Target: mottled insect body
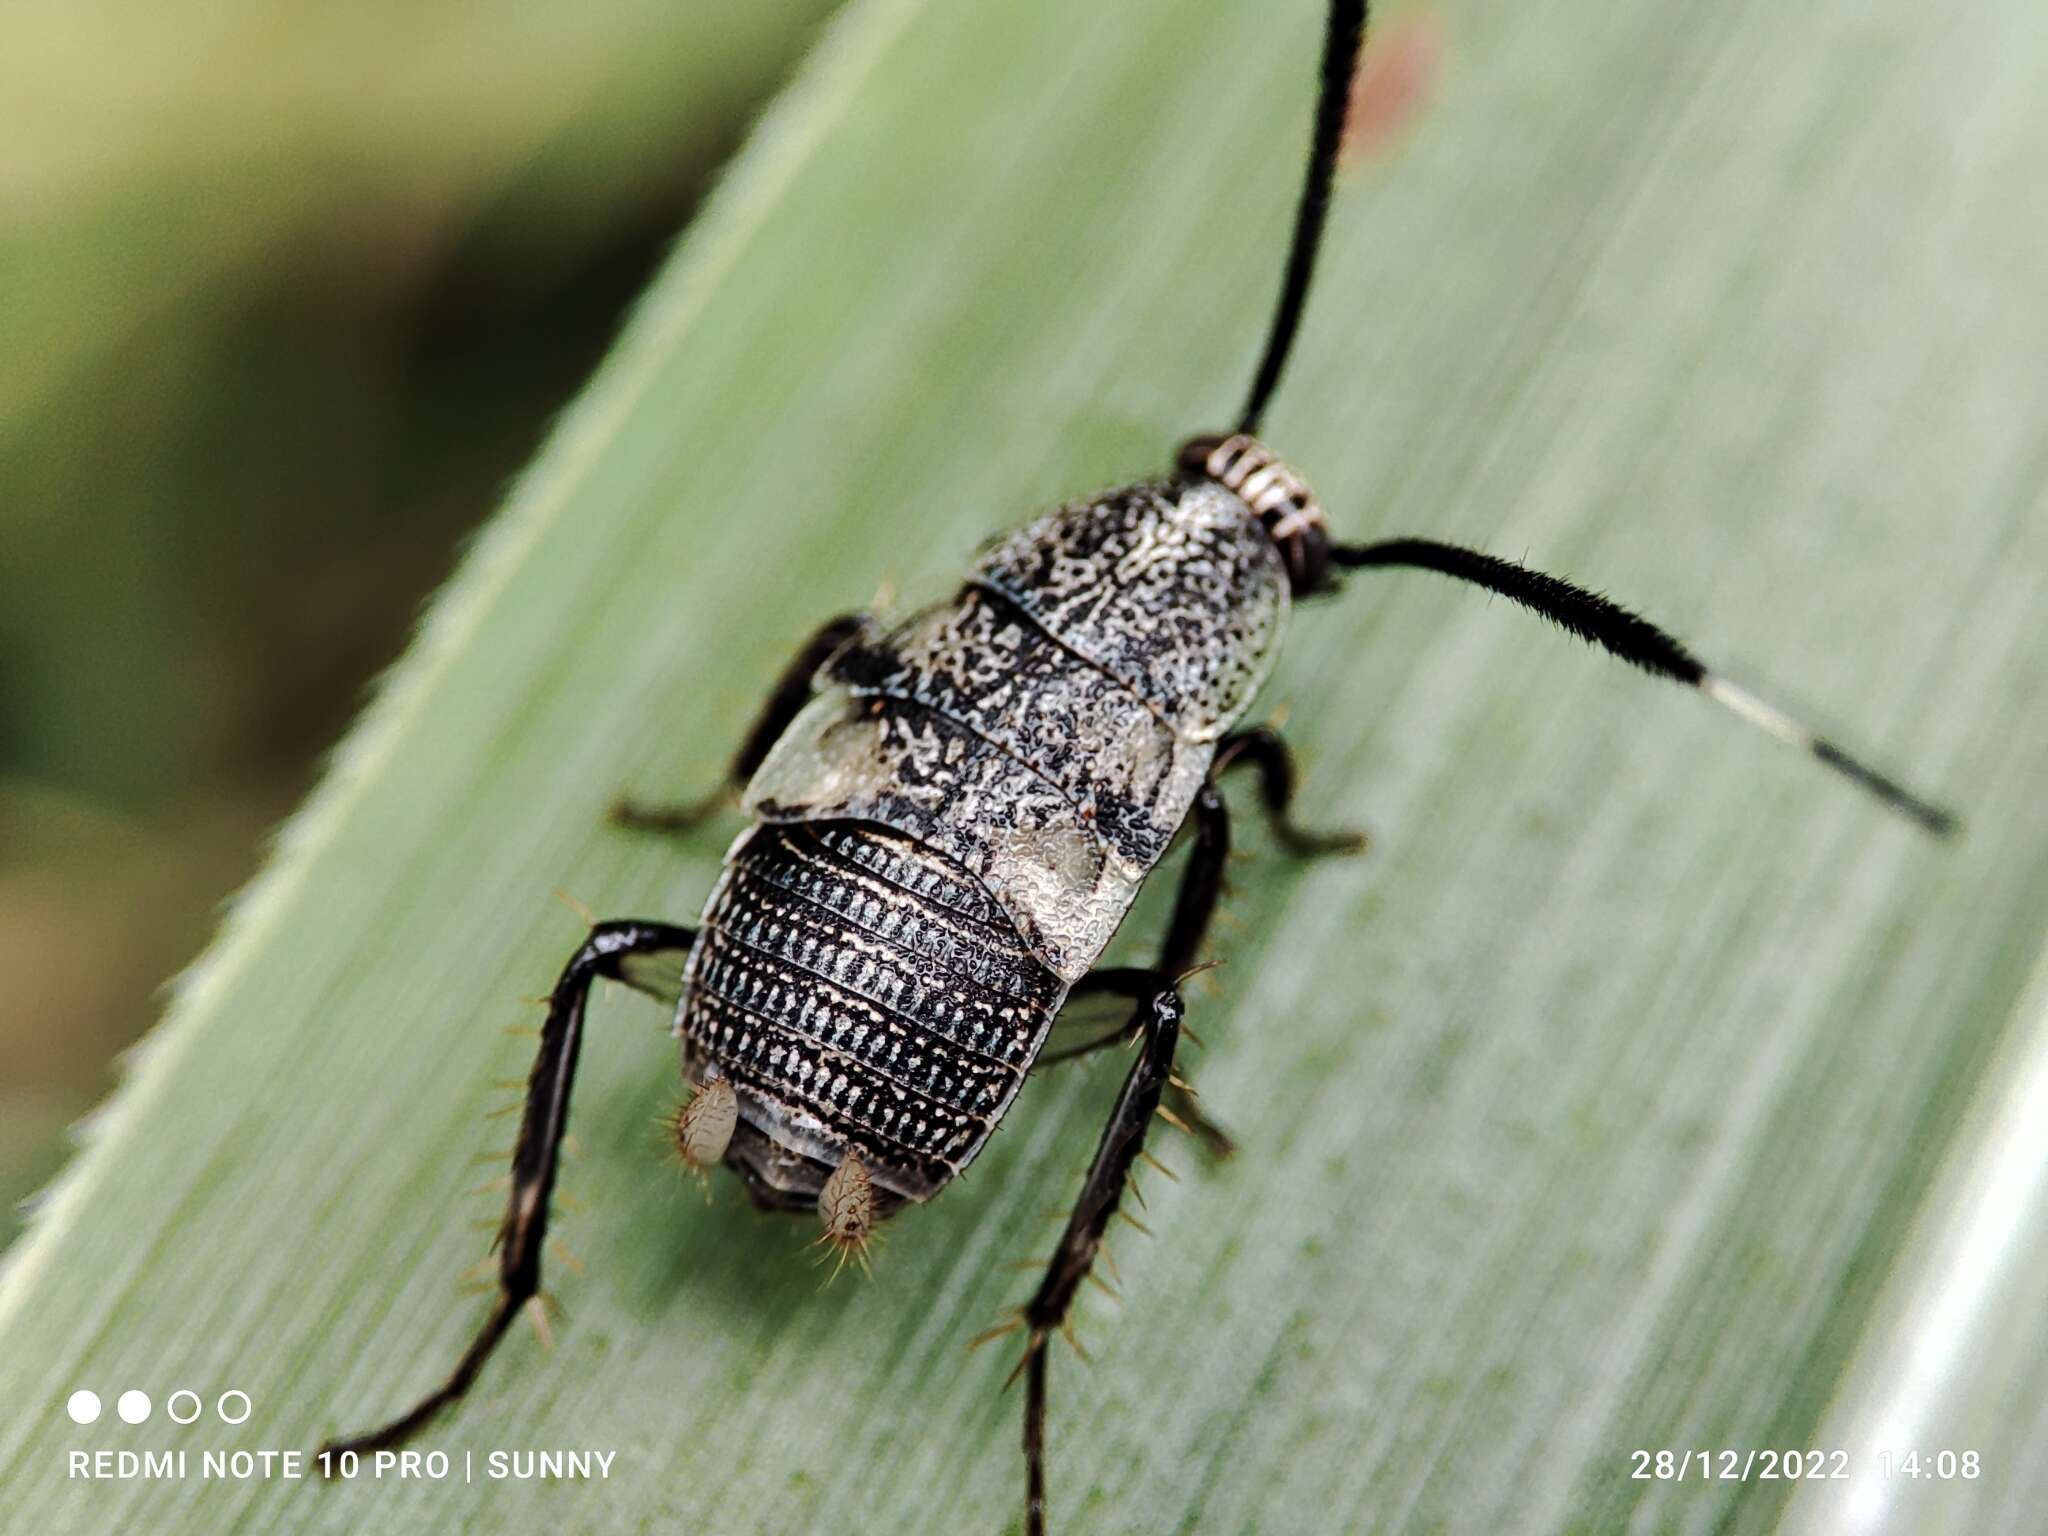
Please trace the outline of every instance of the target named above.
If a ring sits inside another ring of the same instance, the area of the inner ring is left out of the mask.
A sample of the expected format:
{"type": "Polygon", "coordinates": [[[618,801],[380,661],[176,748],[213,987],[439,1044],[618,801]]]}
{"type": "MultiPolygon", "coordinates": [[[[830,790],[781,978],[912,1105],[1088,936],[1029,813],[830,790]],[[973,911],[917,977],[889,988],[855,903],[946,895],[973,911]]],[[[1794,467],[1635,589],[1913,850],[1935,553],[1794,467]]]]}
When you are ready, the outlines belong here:
{"type": "Polygon", "coordinates": [[[1287,578],[1273,541],[1246,502],[1211,479],[1136,485],[1052,512],[995,543],[957,596],[882,634],[855,634],[813,676],[818,694],[780,738],[746,790],[745,807],[764,823],[734,843],[689,961],[678,1019],[687,1076],[731,1080],[745,1128],[727,1155],[765,1204],[801,1205],[850,1151],[860,1154],[876,1186],[899,1199],[927,1199],[973,1159],[1008,1106],[1073,984],[1089,971],[1186,817],[1225,733],[1249,704],[1277,651],[1288,608],[1287,578]]]}
{"type": "MultiPolygon", "coordinates": [[[[1275,659],[1293,600],[1333,591],[1339,572],[1404,566],[1435,571],[1511,599],[1649,672],[1693,688],[1842,773],[1935,832],[1953,818],[1703,665],[1671,635],[1590,591],[1477,551],[1414,536],[1338,545],[1308,484],[1256,437],[1299,325],[1328,203],[1364,20],[1364,0],[1332,0],[1309,165],[1276,314],[1236,429],[1185,443],[1172,479],[1126,487],[1065,506],[993,542],[956,596],[885,632],[856,616],[825,625],[786,671],[732,765],[753,825],[732,844],[697,930],[650,918],[597,923],[557,979],[529,1083],[498,1240],[499,1292],[479,1332],[443,1383],[396,1420],[326,1449],[362,1452],[403,1442],[467,1390],[521,1307],[538,1306],[547,1225],[592,983],[613,977],[673,1001],[684,1078],[697,1089],[670,1123],[678,1158],[693,1170],[723,1160],[764,1207],[815,1212],[825,1243],[857,1257],[882,1218],[937,1194],[976,1157],[1036,1064],[1135,1045],[1115,1104],[1037,1288],[1011,1318],[984,1336],[1023,1332],[1027,1534],[1044,1531],[1048,1339],[1068,1329],[1156,1116],[1200,1134],[1213,1152],[1232,1146],[1174,1073],[1183,1007],[1178,981],[1195,965],[1217,904],[1232,821],[1218,781],[1250,768],[1277,841],[1296,856],[1356,850],[1362,838],[1307,834],[1290,819],[1294,761],[1275,729],[1236,729],[1275,659]],[[1148,965],[1097,966],[1138,892],[1184,827],[1191,846],[1164,933],[1148,965]],[[1125,999],[1127,1021],[1076,1047],[1048,1050],[1048,1035],[1065,1002],[1086,992],[1125,999]]],[[[717,799],[671,809],[620,808],[635,827],[687,832],[715,807],[717,799]]]]}
{"type": "Polygon", "coordinates": [[[977,565],[963,594],[874,642],[856,642],[822,669],[823,691],[777,744],[746,793],[747,810],[766,821],[856,819],[890,827],[946,854],[986,885],[1037,954],[1069,983],[1086,974],[1187,815],[1223,734],[1241,715],[1275,658],[1289,605],[1285,574],[1273,543],[1244,503],[1215,482],[1139,485],[1061,509],[1000,540],[977,565]]]}

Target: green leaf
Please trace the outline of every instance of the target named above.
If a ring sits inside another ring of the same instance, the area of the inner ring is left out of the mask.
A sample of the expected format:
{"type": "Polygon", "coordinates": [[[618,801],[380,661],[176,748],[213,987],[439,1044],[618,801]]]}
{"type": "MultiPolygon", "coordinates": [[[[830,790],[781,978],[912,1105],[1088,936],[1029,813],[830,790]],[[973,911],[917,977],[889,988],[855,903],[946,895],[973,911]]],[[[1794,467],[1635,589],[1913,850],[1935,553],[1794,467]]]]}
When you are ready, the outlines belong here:
{"type": "MultiPolygon", "coordinates": [[[[1720,10],[1469,2],[1441,11],[1442,72],[1412,134],[1342,190],[1304,342],[1269,427],[1345,528],[1480,542],[1611,589],[1959,801],[1972,831],[1938,846],[1724,715],[1426,575],[1378,575],[1302,612],[1279,680],[1316,819],[1372,826],[1369,858],[1292,867],[1246,827],[1193,1072],[1244,1153],[1147,1188],[1155,1240],[1116,1244],[1127,1304],[1083,1303],[1093,1370],[1054,1360],[1050,1475],[1058,1530],[1768,1530],[1791,1483],[1632,1479],[1633,1452],[1819,1446],[1888,1318],[1872,1311],[1957,1134],[2041,1014],[2021,1002],[2048,914],[2048,682],[2038,635],[2048,552],[2041,449],[2048,22],[2019,0],[1930,17],[1900,0],[1720,10]]],[[[579,1089],[566,1237],[590,1272],[552,1271],[568,1317],[551,1356],[520,1337],[426,1443],[455,1453],[453,1479],[318,1486],[199,1478],[202,1448],[300,1448],[393,1411],[435,1379],[478,1319],[449,1282],[483,1250],[471,1157],[510,1138],[484,1115],[531,1047],[502,1036],[580,936],[551,887],[613,914],[691,915],[716,870],[716,841],[658,847],[601,825],[616,791],[695,793],[716,777],[772,672],[811,624],[893,580],[932,592],[984,536],[1049,502],[1162,470],[1179,435],[1221,423],[1239,396],[1273,292],[1307,124],[1317,7],[1063,0],[1004,7],[861,0],[772,114],[236,909],[0,1280],[0,1477],[22,1530],[668,1529],[949,1531],[1017,1522],[1022,1480],[1008,1358],[962,1346],[1030,1283],[1007,1263],[1044,1252],[1114,1085],[1080,1067],[1039,1078],[967,1182],[893,1228],[874,1283],[820,1287],[808,1230],[680,1185],[649,1124],[675,1090],[659,1011],[624,995],[599,1007],[579,1089]],[[61,1406],[73,1388],[249,1393],[247,1425],[73,1427],[61,1406]],[[464,1451],[615,1450],[601,1484],[464,1483],[464,1451]],[[91,1485],[66,1477],[70,1449],[190,1449],[186,1480],[91,1485]]],[[[2024,1441],[2008,1440],[1971,1497],[2019,1499],[2024,1441]]],[[[1156,931],[1161,881],[1125,934],[1156,931]]]]}

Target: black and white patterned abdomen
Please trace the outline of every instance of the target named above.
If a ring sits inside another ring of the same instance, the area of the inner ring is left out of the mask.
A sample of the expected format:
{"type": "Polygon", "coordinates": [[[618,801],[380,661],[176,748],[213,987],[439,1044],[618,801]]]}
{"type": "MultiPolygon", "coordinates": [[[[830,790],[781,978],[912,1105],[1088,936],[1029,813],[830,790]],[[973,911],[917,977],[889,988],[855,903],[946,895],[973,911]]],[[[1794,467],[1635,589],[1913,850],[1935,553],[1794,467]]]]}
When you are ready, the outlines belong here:
{"type": "Polygon", "coordinates": [[[939,852],[875,825],[850,822],[805,822],[755,827],[731,851],[687,966],[677,1025],[687,1077],[724,1076],[737,1089],[741,1124],[728,1155],[759,1199],[782,1204],[807,1203],[849,1150],[857,1152],[879,1189],[910,1200],[927,1198],[970,1162],[1019,1088],[1067,988],[1030,950],[983,884],[939,852]]]}

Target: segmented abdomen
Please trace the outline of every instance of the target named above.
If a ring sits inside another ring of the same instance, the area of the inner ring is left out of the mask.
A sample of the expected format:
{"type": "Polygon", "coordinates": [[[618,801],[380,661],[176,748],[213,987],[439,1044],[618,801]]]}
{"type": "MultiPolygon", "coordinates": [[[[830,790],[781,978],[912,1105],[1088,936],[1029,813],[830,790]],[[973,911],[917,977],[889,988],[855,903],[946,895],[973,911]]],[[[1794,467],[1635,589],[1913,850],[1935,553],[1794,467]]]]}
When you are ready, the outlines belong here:
{"type": "Polygon", "coordinates": [[[678,1024],[690,1077],[714,1064],[738,1089],[743,1123],[758,1135],[741,1137],[733,1147],[756,1186],[801,1199],[852,1149],[879,1186],[907,1199],[924,1199],[970,1162],[1018,1088],[1065,993],[1065,984],[1034,956],[981,882],[933,849],[876,826],[847,822],[811,822],[758,827],[734,847],[688,964],[678,1024]]]}

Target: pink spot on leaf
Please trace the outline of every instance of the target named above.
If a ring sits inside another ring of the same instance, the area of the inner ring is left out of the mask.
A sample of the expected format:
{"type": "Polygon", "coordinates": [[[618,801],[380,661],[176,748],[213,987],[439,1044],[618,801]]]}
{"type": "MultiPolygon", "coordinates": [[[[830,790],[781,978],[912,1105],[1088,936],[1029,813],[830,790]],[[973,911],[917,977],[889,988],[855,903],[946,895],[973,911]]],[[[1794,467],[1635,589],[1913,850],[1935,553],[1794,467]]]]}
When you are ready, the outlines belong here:
{"type": "Polygon", "coordinates": [[[1370,36],[1350,94],[1340,153],[1341,162],[1349,165],[1390,148],[1413,122],[1428,97],[1444,52],[1444,28],[1438,16],[1431,11],[1396,16],[1370,36]]]}

